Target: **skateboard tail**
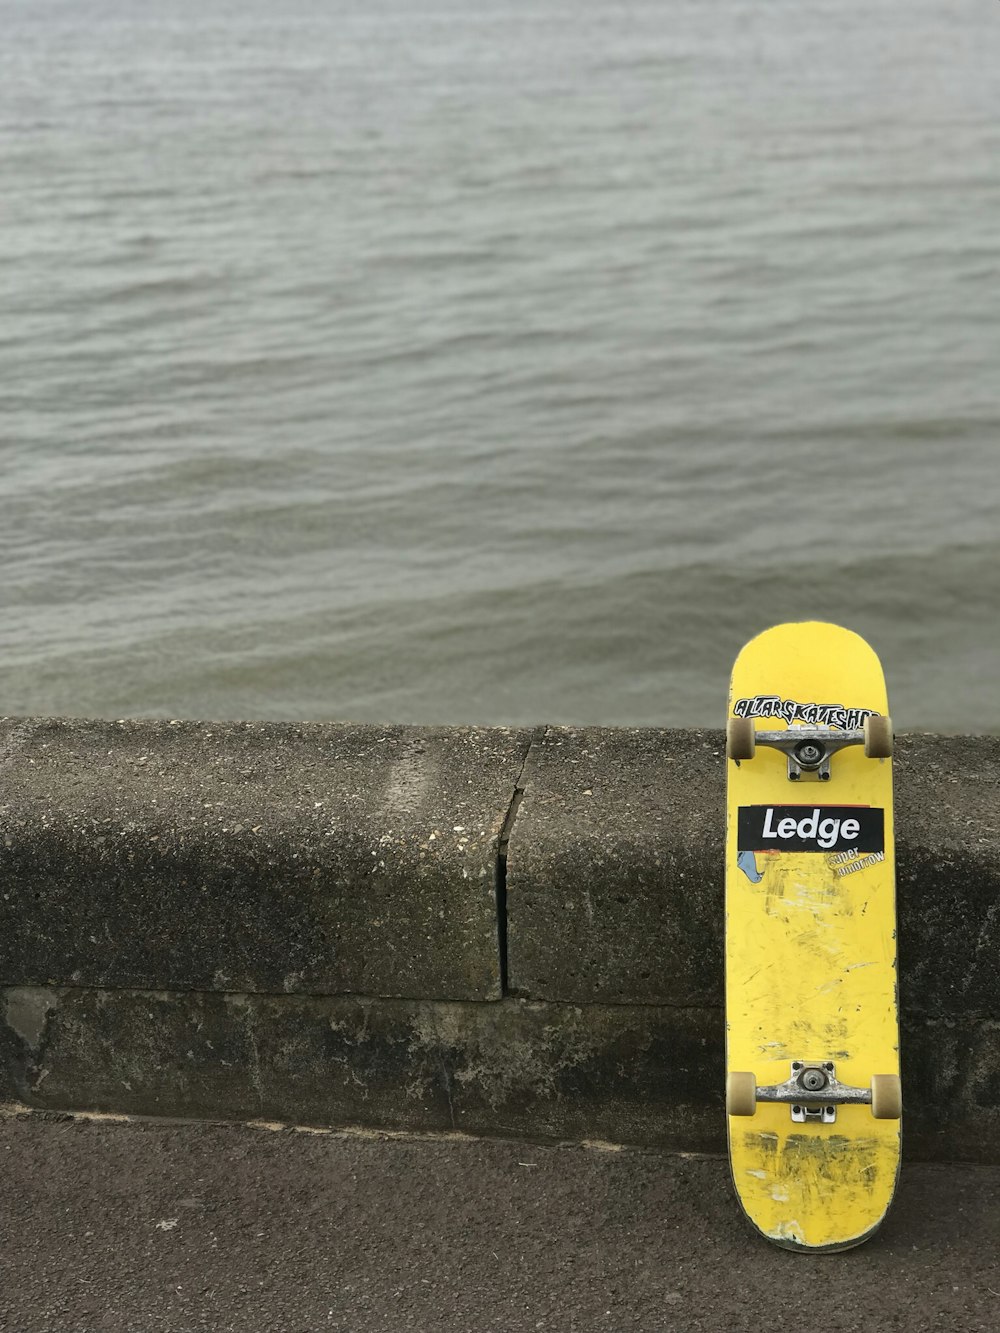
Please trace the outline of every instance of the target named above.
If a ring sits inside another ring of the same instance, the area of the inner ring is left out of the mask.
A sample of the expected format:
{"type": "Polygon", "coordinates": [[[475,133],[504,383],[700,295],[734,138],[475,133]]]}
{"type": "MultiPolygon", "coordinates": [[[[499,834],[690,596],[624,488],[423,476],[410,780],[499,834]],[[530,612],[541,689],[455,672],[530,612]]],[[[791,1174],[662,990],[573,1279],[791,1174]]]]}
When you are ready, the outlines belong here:
{"type": "Polygon", "coordinates": [[[865,1230],[854,1236],[826,1243],[811,1245],[803,1241],[794,1222],[787,1229],[781,1228],[771,1233],[762,1231],[740,1202],[741,1210],[749,1225],[762,1237],[777,1247],[793,1253],[808,1255],[841,1253],[859,1246],[871,1239],[881,1228],[885,1214],[865,1230]]]}
{"type": "MultiPolygon", "coordinates": [[[[900,1121],[873,1122],[869,1108],[846,1108],[840,1113],[846,1122],[846,1110],[855,1110],[855,1125],[844,1124],[842,1133],[826,1134],[823,1127],[806,1126],[806,1134],[789,1134],[786,1126],[772,1117],[773,1129],[750,1130],[753,1120],[730,1120],[730,1161],[734,1189],[745,1217],[759,1234],[780,1247],[803,1253],[831,1253],[857,1246],[874,1235],[884,1220],[896,1188],[900,1158],[900,1121]]],[[[764,1110],[788,1113],[788,1107],[777,1107],[764,1110]]]]}

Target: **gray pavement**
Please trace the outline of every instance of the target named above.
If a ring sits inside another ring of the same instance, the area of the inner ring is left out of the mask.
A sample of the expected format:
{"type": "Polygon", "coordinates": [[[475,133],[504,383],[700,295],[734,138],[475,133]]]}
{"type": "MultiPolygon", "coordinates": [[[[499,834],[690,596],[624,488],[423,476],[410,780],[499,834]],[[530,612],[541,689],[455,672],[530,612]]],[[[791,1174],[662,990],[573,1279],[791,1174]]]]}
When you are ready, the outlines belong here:
{"type": "Polygon", "coordinates": [[[732,1198],[724,1159],[452,1138],[405,1138],[282,1131],[250,1126],[109,1121],[10,1113],[0,1116],[0,1328],[9,1333],[309,1333],[314,1330],[556,1333],[560,1330],[721,1330],[801,1329],[994,1330],[1000,1309],[1000,1167],[907,1163],[892,1213],[879,1235],[862,1248],[834,1256],[798,1256],[771,1248],[750,1234],[732,1198]]]}

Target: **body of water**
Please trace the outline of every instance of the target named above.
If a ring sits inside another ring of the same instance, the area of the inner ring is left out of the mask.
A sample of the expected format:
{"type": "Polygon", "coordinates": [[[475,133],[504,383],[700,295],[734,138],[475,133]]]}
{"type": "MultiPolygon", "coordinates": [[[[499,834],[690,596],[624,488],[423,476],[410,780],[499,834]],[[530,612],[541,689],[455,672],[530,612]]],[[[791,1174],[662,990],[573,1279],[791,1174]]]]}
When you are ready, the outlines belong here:
{"type": "Polygon", "coordinates": [[[0,712],[443,722],[722,725],[730,661],[745,638],[777,620],[818,617],[858,628],[881,652],[900,729],[1000,730],[1000,6],[983,0],[718,0],[287,0],[283,1],[0,0],[0,712]]]}

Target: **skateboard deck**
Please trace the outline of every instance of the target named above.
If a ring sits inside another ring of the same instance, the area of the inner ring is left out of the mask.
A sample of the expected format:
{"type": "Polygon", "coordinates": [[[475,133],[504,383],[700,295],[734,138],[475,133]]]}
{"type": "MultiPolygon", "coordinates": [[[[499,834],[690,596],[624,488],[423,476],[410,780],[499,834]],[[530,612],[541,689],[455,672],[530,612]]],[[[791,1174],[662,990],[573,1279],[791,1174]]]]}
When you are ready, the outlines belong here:
{"type": "Polygon", "coordinates": [[[868,1238],[880,1224],[892,1200],[899,1168],[901,1131],[899,1082],[891,732],[883,673],[875,652],[857,635],[836,625],[809,622],[772,627],[745,645],[733,666],[727,728],[726,948],[727,1118],[732,1178],[742,1209],[759,1232],[780,1246],[811,1251],[846,1249],[868,1238]]]}

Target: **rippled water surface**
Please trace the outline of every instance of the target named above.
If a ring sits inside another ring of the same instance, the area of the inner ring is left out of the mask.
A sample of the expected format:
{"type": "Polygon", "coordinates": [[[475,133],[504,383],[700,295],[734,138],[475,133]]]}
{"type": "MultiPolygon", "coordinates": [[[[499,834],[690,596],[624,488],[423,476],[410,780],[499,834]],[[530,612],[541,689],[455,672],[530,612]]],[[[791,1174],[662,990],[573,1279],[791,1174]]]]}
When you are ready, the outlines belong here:
{"type": "Polygon", "coordinates": [[[817,616],[860,629],[881,653],[901,729],[1000,730],[1000,8],[995,3],[760,0],[305,0],[263,1],[0,0],[0,598],[0,712],[437,721],[721,724],[730,661],[744,638],[776,620],[817,616]]]}

